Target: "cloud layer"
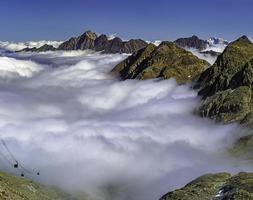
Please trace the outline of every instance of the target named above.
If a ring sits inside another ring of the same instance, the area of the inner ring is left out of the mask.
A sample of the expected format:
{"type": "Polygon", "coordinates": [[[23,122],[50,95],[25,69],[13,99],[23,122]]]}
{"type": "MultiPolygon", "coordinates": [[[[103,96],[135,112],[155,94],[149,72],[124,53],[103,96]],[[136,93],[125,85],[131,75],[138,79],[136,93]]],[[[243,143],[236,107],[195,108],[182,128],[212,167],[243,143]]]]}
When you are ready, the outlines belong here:
{"type": "Polygon", "coordinates": [[[28,47],[28,48],[32,48],[34,47],[38,48],[46,44],[54,46],[55,48],[59,46],[63,41],[52,41],[42,40],[40,41],[36,41],[20,42],[14,42],[4,41],[0,41],[0,49],[2,49],[12,51],[18,51],[28,47]]]}
{"type": "MultiPolygon", "coordinates": [[[[140,81],[134,80],[120,81],[112,77],[108,73],[113,66],[127,56],[125,55],[102,55],[85,51],[83,52],[51,52],[36,54],[32,53],[12,54],[12,58],[1,57],[0,60],[5,76],[0,76],[0,99],[1,103],[0,112],[1,119],[0,126],[1,136],[5,141],[11,151],[23,166],[29,169],[31,173],[26,172],[26,176],[48,184],[59,186],[71,192],[85,192],[98,199],[105,200],[149,200],[157,199],[163,194],[168,191],[182,186],[197,176],[210,172],[225,171],[235,172],[250,169],[245,163],[241,164],[226,153],[226,147],[230,145],[239,129],[236,125],[217,125],[206,119],[200,118],[193,113],[199,102],[196,92],[192,90],[190,86],[178,86],[173,79],[164,81],[154,80],[140,81]],[[15,78],[8,78],[13,71],[17,72],[15,78]],[[38,170],[42,173],[39,177],[33,174],[38,170]],[[8,62],[16,63],[13,68],[8,62]]],[[[1,154],[1,168],[16,173],[20,173],[10,167],[1,154]]],[[[3,154],[8,157],[8,152],[1,146],[3,154]]]]}

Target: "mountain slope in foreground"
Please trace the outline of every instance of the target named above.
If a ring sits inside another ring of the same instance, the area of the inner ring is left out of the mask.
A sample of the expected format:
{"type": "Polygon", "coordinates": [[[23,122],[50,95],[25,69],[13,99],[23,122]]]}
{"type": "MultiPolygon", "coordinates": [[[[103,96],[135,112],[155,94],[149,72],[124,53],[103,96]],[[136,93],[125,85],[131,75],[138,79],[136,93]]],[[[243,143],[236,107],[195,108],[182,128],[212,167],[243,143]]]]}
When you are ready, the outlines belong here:
{"type": "Polygon", "coordinates": [[[218,173],[216,174],[207,174],[200,177],[187,184],[186,186],[182,188],[168,193],[163,196],[160,200],[253,200],[253,173],[239,173],[238,175],[232,176],[227,173],[218,173]]]}
{"type": "Polygon", "coordinates": [[[27,179],[26,178],[18,177],[1,172],[0,173],[0,199],[7,200],[85,200],[84,198],[80,199],[77,199],[57,189],[49,187],[44,186],[27,179]]]}
{"type": "Polygon", "coordinates": [[[199,95],[205,99],[200,110],[201,116],[208,117],[224,123],[240,122],[246,124],[252,123],[253,117],[253,102],[252,95],[253,73],[253,45],[249,39],[245,36],[244,36],[228,45],[224,52],[219,56],[213,66],[212,66],[202,73],[198,81],[200,85],[200,90],[199,95]]]}

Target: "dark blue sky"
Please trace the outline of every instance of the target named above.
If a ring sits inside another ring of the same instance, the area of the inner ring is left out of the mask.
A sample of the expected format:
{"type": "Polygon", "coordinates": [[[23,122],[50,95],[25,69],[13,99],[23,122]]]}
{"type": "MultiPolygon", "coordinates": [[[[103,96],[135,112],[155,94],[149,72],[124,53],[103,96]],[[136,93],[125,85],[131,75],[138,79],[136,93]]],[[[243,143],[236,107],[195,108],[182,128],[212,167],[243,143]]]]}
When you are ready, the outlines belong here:
{"type": "Polygon", "coordinates": [[[218,36],[231,40],[243,34],[253,37],[253,0],[4,0],[0,2],[0,23],[1,27],[0,36],[0,40],[7,40],[20,41],[46,39],[53,40],[62,40],[81,33],[88,29],[92,30],[99,33],[116,33],[121,37],[126,39],[131,38],[140,38],[152,40],[158,39],[169,40],[184,36],[190,36],[194,34],[206,39],[210,36],[218,36]]]}

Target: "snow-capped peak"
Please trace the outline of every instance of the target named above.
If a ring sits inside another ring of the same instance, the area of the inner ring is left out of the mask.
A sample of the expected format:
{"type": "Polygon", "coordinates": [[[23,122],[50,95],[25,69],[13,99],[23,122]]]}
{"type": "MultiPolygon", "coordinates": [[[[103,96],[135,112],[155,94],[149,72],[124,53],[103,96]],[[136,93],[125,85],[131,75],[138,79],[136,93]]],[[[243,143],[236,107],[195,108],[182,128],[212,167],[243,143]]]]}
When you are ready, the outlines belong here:
{"type": "Polygon", "coordinates": [[[222,38],[215,37],[211,37],[206,41],[210,44],[208,45],[220,45],[218,44],[223,45],[228,45],[229,42],[226,40],[222,38]]]}

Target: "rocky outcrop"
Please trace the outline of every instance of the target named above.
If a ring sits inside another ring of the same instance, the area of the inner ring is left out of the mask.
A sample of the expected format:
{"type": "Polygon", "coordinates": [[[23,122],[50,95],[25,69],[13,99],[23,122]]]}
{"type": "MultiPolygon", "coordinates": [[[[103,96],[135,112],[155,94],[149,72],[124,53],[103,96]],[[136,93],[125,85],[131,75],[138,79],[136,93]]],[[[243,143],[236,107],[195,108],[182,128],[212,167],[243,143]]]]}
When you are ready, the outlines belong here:
{"type": "Polygon", "coordinates": [[[180,85],[191,81],[197,77],[200,73],[206,69],[209,65],[206,61],[202,60],[195,56],[191,53],[179,47],[173,42],[162,42],[157,48],[154,44],[150,44],[146,47],[136,52],[120,63],[116,66],[114,68],[112,71],[113,74],[119,76],[123,79],[142,79],[140,80],[155,78],[159,78],[168,79],[174,77],[180,85]]]}
{"type": "Polygon", "coordinates": [[[196,179],[188,184],[184,187],[180,189],[170,192],[164,195],[160,200],[244,200],[242,199],[249,200],[253,200],[253,173],[240,173],[234,176],[227,173],[219,173],[217,174],[207,174],[196,179]]]}
{"type": "Polygon", "coordinates": [[[219,56],[213,66],[212,66],[202,73],[198,81],[200,89],[199,95],[203,97],[203,103],[200,109],[200,115],[204,117],[209,117],[218,121],[226,123],[239,122],[248,123],[249,121],[253,121],[252,117],[253,115],[252,86],[253,80],[253,45],[249,39],[245,36],[244,36],[228,45],[224,52],[219,56]]]}
{"type": "Polygon", "coordinates": [[[90,49],[94,49],[94,46],[95,40],[97,37],[96,33],[90,32],[92,31],[88,31],[81,35],[82,36],[74,37],[70,38],[69,40],[64,42],[60,45],[59,44],[58,50],[81,50],[90,49]]]}
{"type": "Polygon", "coordinates": [[[174,41],[177,45],[183,48],[192,48],[197,49],[201,51],[207,48],[208,44],[208,42],[204,40],[198,38],[197,36],[193,35],[192,37],[184,38],[180,38],[174,41]]]}

